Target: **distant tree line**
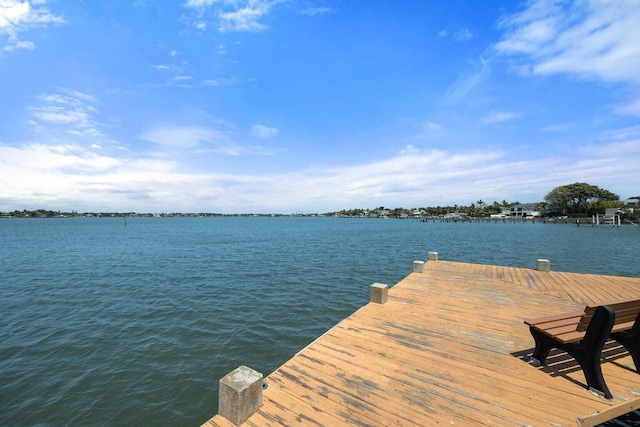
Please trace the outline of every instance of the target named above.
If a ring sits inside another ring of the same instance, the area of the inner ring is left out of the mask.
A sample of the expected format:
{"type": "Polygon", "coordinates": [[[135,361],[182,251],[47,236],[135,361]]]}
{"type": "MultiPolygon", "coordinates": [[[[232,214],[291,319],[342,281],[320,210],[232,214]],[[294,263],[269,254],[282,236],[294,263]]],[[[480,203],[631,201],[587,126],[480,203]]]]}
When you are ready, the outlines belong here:
{"type": "Polygon", "coordinates": [[[77,211],[73,210],[69,212],[48,210],[46,209],[28,210],[15,210],[11,212],[0,212],[4,216],[28,218],[42,218],[65,217],[88,216],[122,217],[126,217],[136,214],[132,213],[119,212],[115,213],[111,212],[107,213],[93,213],[89,212],[79,213],[77,211]]]}
{"type": "MultiPolygon", "coordinates": [[[[608,208],[622,208],[623,204],[618,195],[609,191],[590,184],[580,182],[556,187],[546,195],[543,202],[537,203],[537,210],[544,216],[560,216],[583,217],[601,214],[608,208]]],[[[402,208],[386,209],[382,207],[370,209],[355,209],[343,210],[331,214],[353,217],[379,216],[383,213],[390,218],[413,217],[416,211],[420,211],[426,217],[436,217],[452,213],[459,213],[474,217],[488,217],[494,214],[500,214],[503,209],[522,204],[520,202],[496,201],[488,205],[481,199],[468,205],[454,205],[414,208],[402,208]]],[[[627,219],[640,220],[640,206],[632,211],[628,210],[621,210],[621,216],[627,219]]],[[[640,197],[630,197],[635,200],[640,197]]]]}
{"type": "Polygon", "coordinates": [[[377,216],[385,216],[392,218],[413,217],[416,211],[420,211],[423,216],[431,217],[435,217],[451,213],[462,213],[472,217],[479,217],[488,216],[501,213],[504,208],[508,208],[520,204],[520,202],[509,202],[505,200],[501,202],[495,201],[491,204],[487,204],[483,200],[479,200],[469,205],[450,205],[429,207],[407,208],[400,207],[391,209],[387,209],[384,207],[377,207],[369,209],[351,209],[328,213],[340,216],[356,217],[377,216]]]}
{"type": "MultiPolygon", "coordinates": [[[[584,217],[602,213],[608,208],[622,208],[623,204],[618,195],[606,190],[590,184],[578,182],[556,187],[545,196],[543,202],[537,203],[537,210],[544,216],[561,216],[584,217]]],[[[505,200],[501,202],[493,201],[490,205],[481,199],[467,205],[453,205],[429,207],[407,208],[400,207],[391,209],[383,207],[377,207],[370,209],[344,209],[337,212],[330,212],[323,215],[334,215],[348,217],[361,217],[384,216],[391,218],[399,218],[414,217],[416,212],[425,217],[437,217],[452,213],[464,214],[470,217],[480,218],[502,213],[503,209],[508,209],[521,203],[517,201],[509,202],[505,200]]],[[[228,216],[223,214],[209,213],[197,213],[145,214],[130,212],[84,213],[80,215],[77,211],[65,212],[40,209],[32,211],[24,210],[4,213],[0,211],[0,216],[19,217],[52,217],[89,216],[118,217],[141,216],[228,216]]],[[[640,221],[640,207],[636,207],[633,211],[621,209],[622,218],[640,221]]],[[[262,216],[263,214],[249,214],[245,216],[262,216]]],[[[315,216],[315,214],[296,216],[315,216]]],[[[631,199],[640,199],[636,196],[631,199]]]]}

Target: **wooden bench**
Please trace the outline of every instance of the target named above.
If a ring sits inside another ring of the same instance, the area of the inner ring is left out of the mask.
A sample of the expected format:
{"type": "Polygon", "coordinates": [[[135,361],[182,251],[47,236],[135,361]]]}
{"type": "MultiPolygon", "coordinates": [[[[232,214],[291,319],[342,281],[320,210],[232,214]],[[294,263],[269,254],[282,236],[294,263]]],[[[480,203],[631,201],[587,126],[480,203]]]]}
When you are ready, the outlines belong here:
{"type": "Polygon", "coordinates": [[[640,366],[640,300],[630,300],[595,306],[586,306],[583,312],[573,312],[533,319],[525,320],[535,341],[535,349],[531,358],[531,363],[538,366],[544,364],[551,349],[556,348],[564,350],[577,360],[581,367],[589,389],[603,395],[609,400],[613,397],[604,380],[601,368],[601,354],[607,339],[613,339],[623,345],[631,354],[637,373],[640,366]]]}

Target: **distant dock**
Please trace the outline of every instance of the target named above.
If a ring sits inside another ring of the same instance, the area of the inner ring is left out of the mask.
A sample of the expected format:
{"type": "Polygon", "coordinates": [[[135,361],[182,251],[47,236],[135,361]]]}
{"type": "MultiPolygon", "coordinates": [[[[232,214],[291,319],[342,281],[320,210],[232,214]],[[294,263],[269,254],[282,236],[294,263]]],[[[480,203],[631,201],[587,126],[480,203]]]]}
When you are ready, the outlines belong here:
{"type": "MultiPolygon", "coordinates": [[[[304,425],[309,426],[426,426],[435,425],[460,426],[475,425],[498,426],[593,426],[640,408],[640,376],[634,371],[632,359],[620,345],[610,341],[604,350],[603,374],[614,397],[609,401],[587,390],[583,374],[577,362],[565,353],[553,350],[544,367],[536,367],[526,362],[535,344],[523,319],[583,309],[585,305],[624,299],[640,298],[640,278],[621,277],[549,271],[549,263],[539,259],[537,269],[520,268],[441,261],[435,253],[430,253],[428,262],[415,262],[413,272],[394,286],[372,285],[370,302],[342,321],[273,372],[260,381],[262,405],[241,425],[252,426],[304,425]]],[[[227,427],[235,425],[220,414],[205,422],[202,427],[227,427]]]]}
{"type": "Polygon", "coordinates": [[[518,217],[493,218],[487,217],[472,217],[460,216],[458,217],[449,217],[435,218],[431,217],[425,218],[417,218],[420,222],[461,223],[491,223],[532,224],[567,224],[577,226],[606,226],[619,227],[623,225],[638,225],[631,221],[611,218],[585,218],[531,217],[524,218],[518,217]]]}

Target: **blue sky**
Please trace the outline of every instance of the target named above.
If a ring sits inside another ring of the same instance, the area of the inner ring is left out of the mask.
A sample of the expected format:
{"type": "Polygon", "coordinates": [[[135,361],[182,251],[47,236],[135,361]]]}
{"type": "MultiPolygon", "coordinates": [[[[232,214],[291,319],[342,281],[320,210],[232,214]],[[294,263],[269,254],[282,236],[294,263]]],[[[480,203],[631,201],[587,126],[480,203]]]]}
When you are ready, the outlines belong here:
{"type": "Polygon", "coordinates": [[[640,0],[526,1],[228,0],[124,1],[0,0],[0,210],[39,209],[98,211],[262,213],[325,212],[346,208],[415,207],[502,201],[538,202],[556,186],[585,181],[627,198],[640,192],[640,0]]]}

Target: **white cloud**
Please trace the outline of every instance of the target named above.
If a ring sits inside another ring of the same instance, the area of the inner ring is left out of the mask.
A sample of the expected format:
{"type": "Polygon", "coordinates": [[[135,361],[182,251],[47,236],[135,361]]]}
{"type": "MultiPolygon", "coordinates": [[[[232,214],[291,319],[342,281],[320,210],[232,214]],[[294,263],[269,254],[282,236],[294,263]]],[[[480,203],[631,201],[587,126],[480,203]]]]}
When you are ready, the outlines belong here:
{"type": "Polygon", "coordinates": [[[474,37],[475,35],[472,31],[467,28],[462,28],[454,33],[452,36],[453,39],[457,41],[463,41],[474,37]]]}
{"type": "Polygon", "coordinates": [[[218,28],[221,32],[232,31],[243,31],[258,32],[263,30],[267,27],[258,21],[268,12],[269,8],[268,3],[259,3],[255,4],[250,4],[243,8],[228,12],[219,13],[220,24],[218,28]]]}
{"type": "Polygon", "coordinates": [[[39,96],[40,104],[29,108],[31,115],[40,121],[30,121],[34,126],[39,127],[44,123],[50,126],[62,126],[67,133],[78,136],[85,137],[103,137],[104,135],[99,129],[102,125],[96,121],[94,117],[98,112],[97,108],[93,105],[98,101],[90,95],[75,91],[70,91],[63,94],[52,94],[39,96]]]}
{"type": "Polygon", "coordinates": [[[428,121],[424,126],[426,130],[431,131],[437,131],[442,129],[442,127],[441,125],[437,123],[432,121],[428,121]]]}
{"type": "Polygon", "coordinates": [[[451,33],[451,39],[458,41],[462,41],[470,39],[476,36],[470,29],[466,28],[459,28],[452,33],[447,30],[441,30],[437,33],[439,38],[447,38],[451,33]]]}
{"type": "Polygon", "coordinates": [[[627,115],[640,117],[640,98],[630,101],[625,104],[621,104],[615,107],[615,112],[622,115],[627,115]]]}
{"type": "Polygon", "coordinates": [[[35,49],[35,44],[31,41],[25,41],[13,40],[13,42],[9,44],[5,47],[5,51],[11,52],[17,49],[27,49],[31,50],[35,49]]]}
{"type": "Polygon", "coordinates": [[[411,144],[408,144],[404,149],[400,151],[400,154],[404,155],[411,154],[419,153],[420,151],[420,150],[411,144]]]}
{"type": "MultiPolygon", "coordinates": [[[[175,169],[175,163],[169,161],[122,159],[98,155],[91,151],[75,146],[48,146],[40,144],[29,144],[19,148],[0,145],[0,166],[8,175],[0,176],[0,185],[5,189],[0,197],[0,205],[4,206],[10,204],[31,207],[51,206],[63,209],[80,209],[95,206],[97,210],[115,211],[119,209],[124,210],[129,206],[139,204],[141,200],[147,200],[162,197],[171,194],[179,200],[182,196],[176,187],[176,183],[184,179],[175,169]]],[[[190,181],[194,184],[198,176],[189,176],[190,181]]]]}
{"type": "Polygon", "coordinates": [[[172,77],[171,81],[187,81],[192,79],[192,76],[188,75],[179,75],[172,77]]]}
{"type": "Polygon", "coordinates": [[[268,139],[276,136],[279,132],[277,128],[265,126],[266,125],[257,124],[252,126],[251,125],[250,134],[252,136],[263,139],[268,139]]]}
{"type": "Polygon", "coordinates": [[[14,167],[19,166],[25,171],[22,173],[48,173],[54,171],[66,170],[67,171],[72,170],[76,173],[87,174],[96,174],[120,165],[121,161],[117,159],[108,157],[100,156],[79,146],[73,145],[49,145],[34,143],[27,145],[21,149],[6,146],[2,147],[3,156],[3,160],[8,167],[14,167]]]}
{"type": "Polygon", "coordinates": [[[467,70],[459,75],[457,80],[448,88],[442,99],[446,104],[455,104],[462,100],[476,85],[484,80],[488,76],[490,71],[489,64],[489,60],[482,57],[479,57],[477,62],[471,64],[470,70],[467,70]]]}
{"type": "Polygon", "coordinates": [[[29,207],[113,211],[134,210],[147,212],[166,211],[263,212],[322,212],[354,207],[389,206],[413,207],[469,203],[482,198],[486,200],[516,200],[539,201],[554,187],[572,182],[587,181],[625,197],[637,193],[636,183],[640,181],[637,159],[640,154],[640,139],[619,139],[624,135],[637,136],[637,128],[614,131],[599,144],[576,146],[568,158],[558,157],[558,152],[545,157],[523,161],[512,159],[506,152],[482,150],[474,151],[421,150],[409,144],[393,157],[356,165],[302,167],[294,171],[264,175],[250,172],[252,167],[242,168],[240,173],[187,173],[185,165],[176,160],[158,160],[111,157],[71,145],[45,146],[41,144],[28,144],[21,147],[0,146],[0,186],[3,190],[0,200],[0,210],[4,211],[29,207]],[[538,173],[522,176],[527,171],[545,171],[538,173]]]}
{"type": "Polygon", "coordinates": [[[530,3],[527,9],[517,14],[504,17],[500,23],[500,27],[505,29],[506,33],[502,40],[495,45],[495,49],[502,54],[519,55],[521,60],[536,74],[568,73],[582,77],[612,82],[640,83],[640,42],[640,4],[633,0],[612,1],[598,0],[590,0],[577,2],[555,2],[547,0],[538,0],[530,3]]]}
{"type": "Polygon", "coordinates": [[[207,23],[201,19],[205,11],[211,10],[216,19],[218,31],[223,32],[239,31],[260,32],[268,27],[260,21],[269,14],[273,6],[282,1],[280,0],[188,0],[185,4],[186,7],[193,9],[198,12],[198,16],[193,25],[202,30],[206,29],[207,23]]]}
{"type": "Polygon", "coordinates": [[[311,16],[320,16],[329,14],[334,13],[335,10],[331,8],[327,7],[309,7],[303,10],[300,12],[304,15],[311,16]]]}
{"type": "MultiPolygon", "coordinates": [[[[206,79],[197,81],[190,75],[178,74],[169,78],[162,83],[152,84],[147,86],[152,88],[171,87],[176,87],[194,89],[206,87],[229,86],[240,83],[239,79],[231,78],[226,78],[206,79]]],[[[161,71],[169,70],[173,72],[178,72],[182,71],[178,67],[160,66],[151,66],[161,71]]]]}
{"type": "Polygon", "coordinates": [[[185,5],[188,7],[197,8],[199,8],[203,7],[210,6],[217,3],[222,4],[220,3],[225,3],[225,0],[188,0],[185,5]]]}
{"type": "Polygon", "coordinates": [[[574,127],[574,125],[570,123],[562,123],[558,124],[553,124],[544,126],[536,130],[543,132],[564,132],[574,127]]]}
{"type": "Polygon", "coordinates": [[[199,153],[214,153],[229,156],[267,155],[271,154],[260,147],[241,145],[235,141],[236,131],[230,127],[222,125],[218,127],[190,126],[168,126],[164,125],[146,132],[140,136],[140,139],[156,144],[164,151],[167,156],[172,155],[176,152],[199,153]]]}
{"type": "Polygon", "coordinates": [[[513,112],[496,112],[486,116],[482,118],[481,122],[487,124],[492,124],[499,123],[511,120],[518,117],[520,114],[513,112]]]}
{"type": "Polygon", "coordinates": [[[606,132],[601,135],[601,139],[605,140],[616,141],[627,139],[640,139],[640,125],[637,125],[628,127],[625,128],[612,130],[606,132]]]}
{"type": "Polygon", "coordinates": [[[34,49],[36,45],[31,41],[20,39],[19,34],[34,28],[45,27],[50,24],[61,24],[65,22],[64,17],[53,14],[46,8],[36,6],[45,4],[45,1],[36,1],[0,0],[0,36],[6,36],[7,42],[4,48],[5,51],[12,51],[16,49],[34,49]]]}
{"type": "MultiPolygon", "coordinates": [[[[640,2],[633,0],[610,1],[604,0],[592,0],[565,2],[558,2],[551,0],[536,0],[529,3],[527,8],[519,13],[503,17],[499,24],[500,28],[505,29],[505,35],[494,47],[499,54],[515,57],[518,62],[514,67],[524,75],[549,75],[563,73],[584,79],[623,84],[636,94],[640,81],[640,24],[640,2]]],[[[622,115],[640,116],[640,100],[636,97],[626,103],[613,106],[615,112],[622,115]]]]}
{"type": "Polygon", "coordinates": [[[168,126],[162,126],[147,132],[140,136],[141,139],[157,144],[164,147],[180,149],[190,149],[207,145],[227,145],[231,143],[231,137],[223,131],[203,127],[189,126],[178,126],[174,127],[168,126]]]}

